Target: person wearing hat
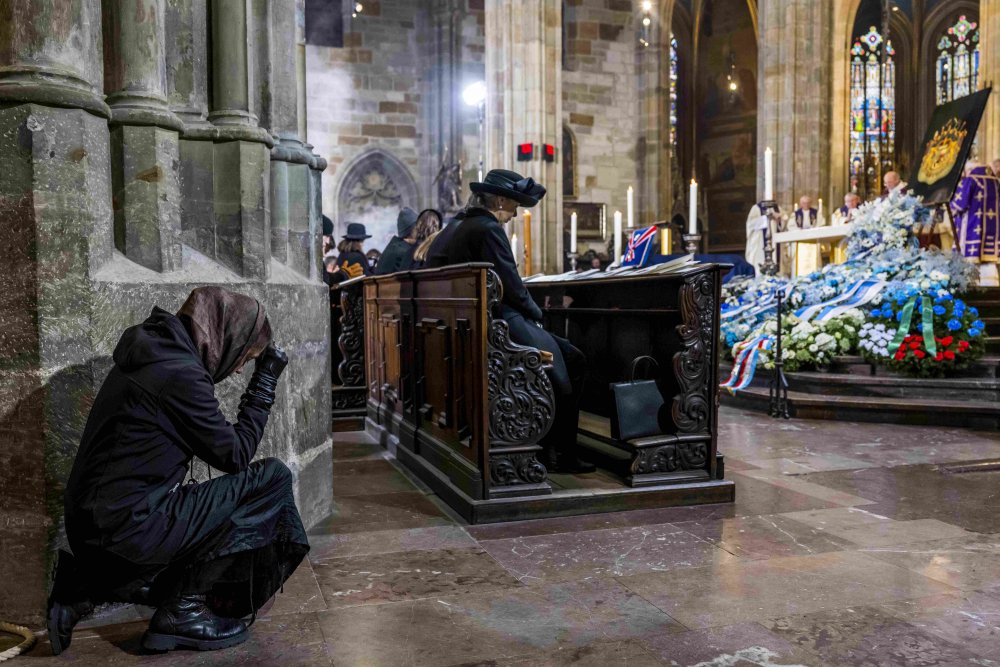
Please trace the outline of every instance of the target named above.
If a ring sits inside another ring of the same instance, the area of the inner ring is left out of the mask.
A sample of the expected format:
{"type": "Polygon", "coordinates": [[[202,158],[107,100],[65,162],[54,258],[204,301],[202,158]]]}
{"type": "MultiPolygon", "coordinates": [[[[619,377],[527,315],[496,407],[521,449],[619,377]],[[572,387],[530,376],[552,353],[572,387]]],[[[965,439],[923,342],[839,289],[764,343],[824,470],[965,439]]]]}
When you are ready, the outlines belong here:
{"type": "Polygon", "coordinates": [[[516,216],[518,206],[532,208],[546,195],[545,187],[510,170],[495,169],[490,171],[481,183],[470,183],[472,193],[459,219],[448,226],[439,238],[448,233],[440,251],[431,255],[428,262],[429,268],[474,262],[491,262],[504,288],[500,315],[508,324],[511,337],[514,342],[547,351],[553,355],[552,369],[548,372],[556,394],[556,411],[554,425],[540,443],[544,448],[547,468],[555,472],[579,473],[594,472],[595,465],[578,460],[576,447],[580,397],[586,370],[586,357],[567,340],[552,334],[542,328],[543,313],[527,291],[518,273],[516,263],[503,226],[516,216]]]}
{"type": "Polygon", "coordinates": [[[372,237],[367,235],[365,225],[358,223],[348,223],[346,232],[337,247],[339,253],[335,261],[324,260],[327,270],[331,275],[333,284],[349,279],[372,273],[363,250],[363,241],[372,237]]]}
{"type": "Polygon", "coordinates": [[[385,275],[408,269],[412,266],[414,253],[416,248],[416,226],[418,215],[412,208],[404,207],[399,213],[397,219],[397,233],[390,241],[382,252],[374,271],[374,275],[385,275]]]}

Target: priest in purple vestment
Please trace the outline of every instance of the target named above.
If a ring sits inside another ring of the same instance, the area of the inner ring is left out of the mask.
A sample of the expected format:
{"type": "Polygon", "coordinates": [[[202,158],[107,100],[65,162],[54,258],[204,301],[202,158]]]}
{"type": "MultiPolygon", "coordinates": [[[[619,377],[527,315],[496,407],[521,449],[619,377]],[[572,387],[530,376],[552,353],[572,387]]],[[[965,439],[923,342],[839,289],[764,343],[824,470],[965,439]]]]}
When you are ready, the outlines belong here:
{"type": "Polygon", "coordinates": [[[973,165],[962,180],[951,202],[951,209],[955,216],[956,238],[961,253],[968,260],[981,265],[981,284],[996,284],[996,265],[1000,258],[1000,179],[992,175],[988,167],[973,165]]]}

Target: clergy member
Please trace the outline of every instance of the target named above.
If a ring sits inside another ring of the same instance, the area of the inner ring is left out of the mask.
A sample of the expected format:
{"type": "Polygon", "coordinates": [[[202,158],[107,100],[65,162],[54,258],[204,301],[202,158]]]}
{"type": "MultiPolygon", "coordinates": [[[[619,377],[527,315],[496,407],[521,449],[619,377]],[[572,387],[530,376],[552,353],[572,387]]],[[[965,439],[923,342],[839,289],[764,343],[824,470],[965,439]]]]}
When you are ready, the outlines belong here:
{"type": "Polygon", "coordinates": [[[967,176],[963,178],[951,202],[951,208],[956,217],[956,231],[959,250],[967,260],[980,266],[980,286],[998,286],[997,264],[1000,260],[1000,198],[1000,179],[990,174],[987,167],[970,162],[967,176]]]}
{"type": "MultiPolygon", "coordinates": [[[[748,263],[752,265],[757,275],[761,275],[761,269],[765,261],[765,248],[768,238],[773,239],[773,235],[779,230],[776,218],[764,215],[762,206],[760,202],[751,208],[746,223],[746,246],[745,257],[748,263]]],[[[778,263],[776,248],[772,246],[772,261],[778,263]]]]}
{"type": "Polygon", "coordinates": [[[992,172],[994,176],[1000,177],[1000,159],[995,159],[991,164],[992,172]]]}
{"type": "Polygon", "coordinates": [[[818,216],[817,209],[812,207],[812,201],[810,196],[804,194],[799,201],[799,207],[795,213],[795,227],[799,229],[808,229],[818,225],[818,216]]]}
{"type": "Polygon", "coordinates": [[[906,182],[902,180],[897,171],[888,171],[883,178],[883,183],[885,189],[881,199],[906,193],[908,186],[906,182]]]}
{"type": "Polygon", "coordinates": [[[842,222],[850,222],[855,214],[860,203],[860,196],[855,193],[849,193],[844,196],[844,206],[838,209],[842,222]]]}

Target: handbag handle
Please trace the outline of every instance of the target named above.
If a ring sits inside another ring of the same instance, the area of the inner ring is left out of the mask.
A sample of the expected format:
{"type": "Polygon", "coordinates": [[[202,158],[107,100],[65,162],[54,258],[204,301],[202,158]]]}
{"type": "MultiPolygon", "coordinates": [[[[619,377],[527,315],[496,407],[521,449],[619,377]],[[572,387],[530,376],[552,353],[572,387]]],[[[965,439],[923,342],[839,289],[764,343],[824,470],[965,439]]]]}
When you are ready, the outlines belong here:
{"type": "Polygon", "coordinates": [[[659,365],[655,358],[651,356],[647,355],[643,355],[638,357],[634,359],[632,363],[630,381],[634,382],[636,377],[636,372],[640,363],[644,360],[649,360],[658,371],[659,365]]]}

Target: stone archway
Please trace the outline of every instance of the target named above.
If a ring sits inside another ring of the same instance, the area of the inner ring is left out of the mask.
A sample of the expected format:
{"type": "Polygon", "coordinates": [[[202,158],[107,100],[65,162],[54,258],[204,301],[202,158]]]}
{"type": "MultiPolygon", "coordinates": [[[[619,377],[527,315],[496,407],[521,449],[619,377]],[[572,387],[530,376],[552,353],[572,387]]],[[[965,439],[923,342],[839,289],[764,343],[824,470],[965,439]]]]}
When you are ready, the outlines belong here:
{"type": "Polygon", "coordinates": [[[415,181],[407,168],[396,157],[381,149],[374,149],[359,156],[346,169],[337,189],[336,204],[337,216],[335,232],[337,237],[344,233],[348,222],[358,222],[364,224],[372,238],[366,245],[382,249],[395,233],[397,215],[401,207],[408,206],[418,208],[418,191],[415,181]]]}

